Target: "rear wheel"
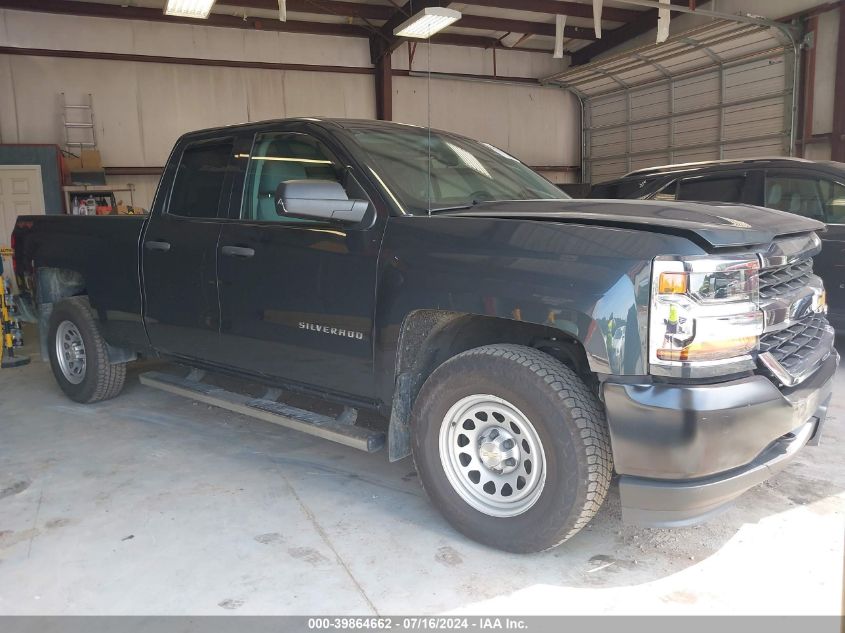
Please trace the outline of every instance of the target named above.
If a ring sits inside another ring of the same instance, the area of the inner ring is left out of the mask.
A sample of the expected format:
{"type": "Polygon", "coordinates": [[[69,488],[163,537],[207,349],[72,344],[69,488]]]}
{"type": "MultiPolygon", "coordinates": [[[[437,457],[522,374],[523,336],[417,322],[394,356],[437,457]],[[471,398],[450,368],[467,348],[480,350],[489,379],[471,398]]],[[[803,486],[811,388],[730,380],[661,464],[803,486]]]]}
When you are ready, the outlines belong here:
{"type": "Polygon", "coordinates": [[[50,317],[48,343],[51,368],[60,387],[71,399],[83,403],[91,403],[112,398],[119,394],[125,384],[126,364],[110,364],[106,344],[99,331],[98,322],[86,298],[74,297],[60,301],[56,304],[50,317]]]}
{"type": "Polygon", "coordinates": [[[492,345],[466,351],[443,364],[429,377],[415,402],[412,451],[423,486],[437,507],[458,530],[480,542],[508,551],[527,552],[547,550],[573,536],[596,514],[606,495],[612,472],[611,452],[602,406],[575,373],[555,359],[535,349],[514,345],[492,345]]]}

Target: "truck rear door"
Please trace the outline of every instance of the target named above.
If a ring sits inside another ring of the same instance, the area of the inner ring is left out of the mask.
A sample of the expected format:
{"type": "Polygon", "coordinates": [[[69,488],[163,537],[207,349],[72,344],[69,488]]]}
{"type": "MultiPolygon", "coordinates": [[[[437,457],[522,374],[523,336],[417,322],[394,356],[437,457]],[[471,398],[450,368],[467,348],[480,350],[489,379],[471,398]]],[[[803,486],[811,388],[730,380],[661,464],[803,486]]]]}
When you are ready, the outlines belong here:
{"type": "Polygon", "coordinates": [[[145,295],[144,317],[151,344],[159,351],[170,355],[214,362],[219,358],[219,310],[217,286],[217,246],[231,188],[231,166],[236,159],[233,151],[234,137],[194,139],[175,149],[166,171],[142,240],[142,270],[145,295]]]}
{"type": "Polygon", "coordinates": [[[350,226],[322,220],[309,220],[278,216],[275,207],[275,189],[281,181],[306,179],[335,180],[342,184],[350,198],[368,198],[351,169],[328,145],[330,139],[321,139],[295,125],[257,134],[244,139],[250,159],[233,188],[230,220],[222,229],[218,253],[221,315],[221,350],[230,365],[241,370],[368,399],[374,393],[372,336],[378,254],[385,221],[379,217],[371,200],[368,218],[359,225],[350,226]]]}

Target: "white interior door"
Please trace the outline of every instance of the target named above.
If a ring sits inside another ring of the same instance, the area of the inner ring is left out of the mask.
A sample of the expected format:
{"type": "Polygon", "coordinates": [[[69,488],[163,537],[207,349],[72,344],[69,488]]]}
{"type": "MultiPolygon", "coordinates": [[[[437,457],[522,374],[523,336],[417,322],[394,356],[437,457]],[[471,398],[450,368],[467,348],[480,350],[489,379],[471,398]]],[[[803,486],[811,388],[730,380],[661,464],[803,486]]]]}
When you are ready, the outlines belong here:
{"type": "Polygon", "coordinates": [[[16,283],[12,273],[10,251],[12,233],[18,216],[23,215],[45,214],[45,205],[41,169],[40,165],[0,165],[0,252],[3,256],[3,265],[6,272],[6,277],[11,280],[13,291],[17,292],[16,283]]]}

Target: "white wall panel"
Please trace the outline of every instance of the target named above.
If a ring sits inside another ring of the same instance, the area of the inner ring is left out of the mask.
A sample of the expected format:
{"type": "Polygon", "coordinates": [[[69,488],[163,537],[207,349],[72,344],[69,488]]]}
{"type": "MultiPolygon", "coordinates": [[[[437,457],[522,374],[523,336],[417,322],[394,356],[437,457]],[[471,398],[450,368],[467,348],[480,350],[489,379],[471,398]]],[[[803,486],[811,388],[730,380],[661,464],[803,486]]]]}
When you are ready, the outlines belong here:
{"type": "Polygon", "coordinates": [[[327,116],[373,118],[375,110],[373,78],[365,75],[336,74],[194,66],[98,60],[87,60],[18,56],[0,56],[0,68],[8,67],[14,83],[13,93],[17,120],[2,129],[3,142],[61,143],[63,139],[58,96],[64,90],[69,103],[81,103],[89,91],[93,96],[98,142],[104,164],[112,166],[159,166],[163,164],[175,139],[186,131],[234,123],[292,116],[327,116]]]}
{"type": "MultiPolygon", "coordinates": [[[[580,158],[580,114],[577,100],[569,93],[560,89],[439,79],[432,79],[431,84],[431,125],[436,128],[456,132],[488,142],[510,153],[529,165],[577,165],[580,158]]],[[[394,120],[417,125],[427,125],[428,83],[425,78],[394,77],[394,120]]]]}
{"type": "MultiPolygon", "coordinates": [[[[299,116],[375,118],[375,92],[373,75],[255,69],[178,64],[6,55],[0,55],[0,143],[63,143],[58,94],[65,91],[69,103],[82,102],[89,91],[93,96],[98,142],[104,166],[162,166],[177,136],[190,130],[249,121],[299,116]]],[[[366,39],[259,31],[0,10],[0,46],[189,58],[280,63],[371,67],[366,39]]],[[[574,96],[555,88],[436,79],[432,81],[432,125],[494,143],[532,165],[578,165],[580,161],[580,109],[574,96]]],[[[437,73],[493,74],[493,51],[464,47],[432,46],[431,67],[437,73]]],[[[427,80],[415,77],[394,77],[394,120],[423,125],[428,119],[427,80]]],[[[496,57],[496,72],[502,76],[540,77],[561,70],[569,63],[543,54],[499,50],[496,57]]],[[[136,203],[148,207],[157,177],[115,177],[117,183],[134,182],[138,187],[136,203]]],[[[429,66],[427,46],[419,44],[412,69],[423,71],[429,66]]],[[[394,68],[408,69],[407,45],[394,52],[394,68]]],[[[559,183],[573,180],[572,175],[561,172],[547,174],[559,183]]]]}
{"type": "Polygon", "coordinates": [[[370,67],[368,41],[362,38],[300,34],[140,21],[60,15],[0,9],[0,45],[33,48],[79,50],[117,53],[281,63],[294,63],[370,67]]]}

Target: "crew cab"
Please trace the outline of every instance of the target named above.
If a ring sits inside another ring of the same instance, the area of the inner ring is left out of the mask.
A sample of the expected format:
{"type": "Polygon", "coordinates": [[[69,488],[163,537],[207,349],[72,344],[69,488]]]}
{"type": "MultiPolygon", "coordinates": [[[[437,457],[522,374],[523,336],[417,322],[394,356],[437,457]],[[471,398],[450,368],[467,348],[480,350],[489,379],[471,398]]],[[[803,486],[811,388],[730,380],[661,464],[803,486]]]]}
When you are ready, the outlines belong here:
{"type": "Polygon", "coordinates": [[[611,198],[726,202],[736,204],[745,203],[790,212],[826,223],[826,230],[820,234],[824,248],[814,261],[815,272],[823,279],[827,292],[828,320],[839,333],[845,332],[845,163],[786,157],[768,158],[743,158],[659,166],[636,170],[620,178],[595,185],[590,192],[589,198],[611,198]]]}
{"type": "Polygon", "coordinates": [[[811,270],[822,224],[796,215],[752,207],[678,202],[573,200],[510,155],[492,146],[445,132],[374,121],[299,119],[249,124],[192,132],[178,140],[164,170],[149,217],[20,217],[14,232],[16,275],[39,316],[43,352],[62,391],[83,404],[117,396],[125,382],[126,364],[140,356],[165,358],[185,368],[141,374],[146,384],[372,451],[385,444],[391,461],[411,455],[430,499],[458,530],[490,546],[521,552],[549,549],[574,535],[596,515],[616,471],[625,519],[646,525],[677,526],[701,520],[776,471],[821,434],[838,359],[826,315],[823,285],[811,270]],[[328,402],[334,414],[302,406],[302,395],[328,402]],[[359,423],[361,411],[381,422],[378,429],[359,423]]]}

